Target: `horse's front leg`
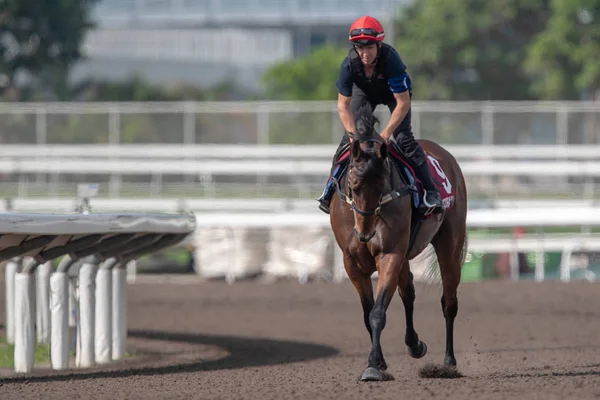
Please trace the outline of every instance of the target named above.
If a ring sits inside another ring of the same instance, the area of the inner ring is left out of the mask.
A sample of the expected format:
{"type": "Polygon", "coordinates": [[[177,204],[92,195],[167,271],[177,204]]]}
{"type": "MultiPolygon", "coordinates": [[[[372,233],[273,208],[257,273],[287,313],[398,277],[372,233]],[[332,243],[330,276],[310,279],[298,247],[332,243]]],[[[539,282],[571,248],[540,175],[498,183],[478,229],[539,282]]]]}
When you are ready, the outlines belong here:
{"type": "Polygon", "coordinates": [[[372,334],[372,347],[368,361],[368,366],[363,373],[361,377],[361,381],[379,381],[393,379],[391,375],[384,372],[387,367],[384,360],[381,344],[381,335],[386,323],[386,315],[389,305],[398,285],[399,279],[399,275],[403,262],[403,258],[394,254],[389,254],[381,257],[378,264],[379,275],[375,301],[369,317],[372,334]]]}
{"type": "Polygon", "coordinates": [[[365,326],[369,334],[369,337],[372,343],[373,336],[369,319],[374,303],[373,287],[371,277],[363,271],[359,269],[358,265],[350,254],[346,253],[344,255],[344,265],[349,278],[357,291],[359,296],[363,311],[363,315],[365,326]]]}

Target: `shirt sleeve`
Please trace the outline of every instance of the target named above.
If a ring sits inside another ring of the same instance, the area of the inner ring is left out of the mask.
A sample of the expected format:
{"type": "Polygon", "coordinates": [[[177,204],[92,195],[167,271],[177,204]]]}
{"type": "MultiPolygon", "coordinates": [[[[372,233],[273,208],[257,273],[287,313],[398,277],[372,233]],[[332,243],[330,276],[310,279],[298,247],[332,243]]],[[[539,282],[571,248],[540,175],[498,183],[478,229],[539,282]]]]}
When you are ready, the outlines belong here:
{"type": "Polygon", "coordinates": [[[338,78],[336,84],[337,89],[340,94],[347,97],[351,97],[352,93],[352,88],[353,84],[351,71],[350,68],[350,63],[348,57],[345,57],[340,66],[338,78]]]}
{"type": "Polygon", "coordinates": [[[394,93],[403,93],[411,88],[411,80],[409,75],[406,70],[407,68],[396,51],[392,51],[389,56],[387,64],[387,75],[388,83],[390,90],[394,93]]]}

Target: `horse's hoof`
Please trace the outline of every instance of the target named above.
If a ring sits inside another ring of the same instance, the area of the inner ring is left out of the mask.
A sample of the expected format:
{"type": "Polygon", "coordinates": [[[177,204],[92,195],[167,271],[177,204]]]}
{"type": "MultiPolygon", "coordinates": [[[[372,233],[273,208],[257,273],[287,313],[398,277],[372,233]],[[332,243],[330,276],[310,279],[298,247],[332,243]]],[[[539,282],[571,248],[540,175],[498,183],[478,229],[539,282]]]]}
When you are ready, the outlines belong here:
{"type": "Polygon", "coordinates": [[[427,352],[427,345],[423,342],[419,340],[419,342],[414,352],[411,347],[407,346],[407,349],[410,356],[416,359],[419,359],[425,356],[427,352]]]}
{"type": "Polygon", "coordinates": [[[444,365],[448,367],[456,367],[457,365],[456,359],[454,357],[450,357],[446,356],[444,359],[444,365]]]}
{"type": "Polygon", "coordinates": [[[384,374],[379,370],[373,367],[367,367],[363,373],[360,379],[360,380],[364,382],[369,381],[383,381],[384,379],[384,374]]]}

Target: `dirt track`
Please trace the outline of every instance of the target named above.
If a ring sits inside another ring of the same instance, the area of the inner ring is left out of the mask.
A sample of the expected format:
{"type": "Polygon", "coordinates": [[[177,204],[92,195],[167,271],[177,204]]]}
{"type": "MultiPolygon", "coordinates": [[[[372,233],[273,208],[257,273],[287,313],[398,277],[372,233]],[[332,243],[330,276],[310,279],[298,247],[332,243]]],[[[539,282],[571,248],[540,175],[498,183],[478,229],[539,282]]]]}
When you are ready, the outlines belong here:
{"type": "Polygon", "coordinates": [[[370,346],[357,297],[351,284],[241,283],[195,282],[190,284],[135,283],[128,286],[129,346],[145,355],[98,369],[57,372],[36,368],[32,376],[0,378],[0,398],[5,399],[29,398],[135,399],[283,399],[287,398],[308,399],[486,399],[490,398],[533,399],[600,398],[600,284],[521,283],[497,282],[461,284],[456,332],[456,358],[464,378],[451,380],[418,378],[418,369],[428,363],[439,363],[443,360],[444,324],[439,304],[440,286],[418,284],[414,318],[417,330],[430,349],[425,359],[413,360],[406,354],[404,343],[404,314],[401,300],[397,295],[392,302],[382,340],[384,353],[395,380],[381,383],[360,383],[356,380],[365,367],[370,346]]]}

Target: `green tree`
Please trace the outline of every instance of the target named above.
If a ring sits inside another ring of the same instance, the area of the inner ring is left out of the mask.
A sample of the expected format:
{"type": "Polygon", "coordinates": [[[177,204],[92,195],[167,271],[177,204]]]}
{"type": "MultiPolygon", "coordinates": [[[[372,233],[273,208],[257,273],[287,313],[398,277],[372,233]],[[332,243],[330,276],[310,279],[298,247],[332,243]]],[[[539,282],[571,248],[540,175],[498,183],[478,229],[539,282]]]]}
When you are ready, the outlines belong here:
{"type": "Polygon", "coordinates": [[[17,74],[24,73],[35,79],[43,76],[48,89],[59,95],[66,93],[68,70],[81,57],[80,48],[86,31],[92,27],[90,12],[97,0],[0,0],[0,74],[3,88],[15,88],[17,74]]]}
{"type": "Polygon", "coordinates": [[[411,72],[416,99],[449,100],[517,100],[534,99],[534,93],[530,90],[531,79],[522,62],[526,56],[527,46],[533,36],[543,30],[548,17],[550,0],[496,0],[492,1],[470,0],[420,0],[411,3],[402,10],[397,24],[395,45],[411,72]]]}
{"type": "Polygon", "coordinates": [[[265,96],[270,99],[279,100],[332,100],[337,98],[337,90],[335,84],[338,76],[340,64],[347,53],[347,48],[338,48],[330,46],[323,46],[317,48],[306,56],[273,65],[265,73],[262,78],[265,96]]]}
{"type": "Polygon", "coordinates": [[[600,0],[552,0],[551,5],[552,13],[545,30],[536,35],[530,46],[530,50],[526,65],[528,69],[535,78],[533,89],[542,99],[580,99],[582,95],[591,99],[600,93],[600,0]]]}
{"type": "MultiPolygon", "coordinates": [[[[337,89],[335,84],[338,77],[340,65],[349,50],[346,46],[334,47],[330,45],[315,48],[309,55],[292,60],[276,64],[267,70],[262,78],[265,98],[276,100],[327,100],[334,101],[337,97],[337,89]]],[[[270,121],[270,143],[304,144],[309,143],[332,143],[332,124],[337,122],[340,139],[343,132],[341,125],[337,121],[337,116],[330,113],[301,113],[273,114],[270,121]]]]}

